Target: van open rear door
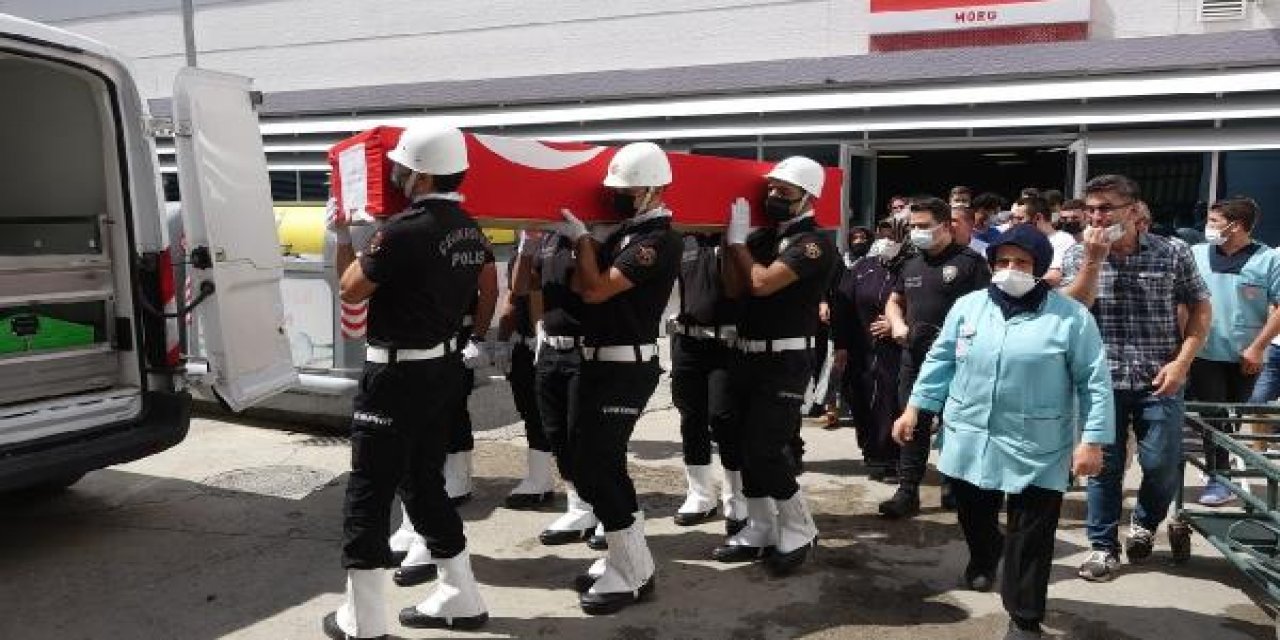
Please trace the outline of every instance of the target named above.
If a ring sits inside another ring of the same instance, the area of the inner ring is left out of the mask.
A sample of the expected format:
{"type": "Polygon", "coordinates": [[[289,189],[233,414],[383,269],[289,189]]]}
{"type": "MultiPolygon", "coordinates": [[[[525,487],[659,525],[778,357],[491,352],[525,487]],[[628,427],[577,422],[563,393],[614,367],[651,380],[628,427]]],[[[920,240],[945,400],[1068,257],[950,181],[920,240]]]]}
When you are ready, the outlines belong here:
{"type": "Polygon", "coordinates": [[[182,205],[193,292],[207,296],[196,307],[208,361],[211,390],[232,409],[238,411],[294,385],[297,379],[286,334],[280,284],[283,274],[283,263],[272,206],[268,171],[256,112],[251,101],[250,81],[243,77],[185,67],[177,76],[174,93],[174,126],[182,205]]]}

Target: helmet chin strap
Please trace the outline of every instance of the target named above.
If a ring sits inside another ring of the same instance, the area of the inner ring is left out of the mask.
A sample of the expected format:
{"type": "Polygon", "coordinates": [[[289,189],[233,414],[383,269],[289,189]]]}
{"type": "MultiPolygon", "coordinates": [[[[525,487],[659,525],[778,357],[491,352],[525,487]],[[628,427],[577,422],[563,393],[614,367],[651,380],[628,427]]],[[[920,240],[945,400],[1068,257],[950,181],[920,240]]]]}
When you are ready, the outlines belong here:
{"type": "Polygon", "coordinates": [[[409,176],[405,180],[403,187],[403,193],[407,199],[412,200],[414,187],[415,187],[420,174],[417,172],[411,172],[409,176]]]}

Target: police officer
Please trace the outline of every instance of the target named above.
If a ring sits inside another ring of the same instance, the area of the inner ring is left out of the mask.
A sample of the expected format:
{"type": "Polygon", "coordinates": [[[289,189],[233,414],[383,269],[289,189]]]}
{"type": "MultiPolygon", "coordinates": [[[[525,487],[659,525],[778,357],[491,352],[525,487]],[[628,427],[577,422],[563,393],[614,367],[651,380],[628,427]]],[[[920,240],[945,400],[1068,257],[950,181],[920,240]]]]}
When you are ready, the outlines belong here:
{"type": "Polygon", "coordinates": [[[533,258],[540,246],[541,234],[535,231],[520,231],[515,259],[508,262],[509,297],[499,320],[498,348],[494,354],[495,364],[505,373],[510,385],[515,406],[523,421],[528,445],[526,475],[506,499],[505,504],[510,509],[534,509],[547,504],[553,499],[554,484],[552,447],[544,429],[538,406],[535,385],[535,350],[537,345],[534,314],[534,298],[530,286],[533,258]]]}
{"type": "Polygon", "coordinates": [[[484,342],[496,307],[498,288],[496,258],[486,238],[485,263],[480,275],[478,288],[473,298],[456,339],[466,369],[463,382],[465,391],[449,410],[451,416],[449,444],[444,469],[446,491],[456,506],[471,500],[472,492],[472,460],[474,448],[473,426],[468,406],[469,397],[476,387],[476,370],[487,366],[489,349],[484,342]]]}
{"type": "Polygon", "coordinates": [[[483,265],[486,246],[479,228],[455,200],[443,196],[456,193],[468,167],[464,135],[457,129],[425,126],[407,129],[388,157],[394,164],[393,180],[413,203],[410,209],[384,223],[358,257],[352,249],[347,224],[338,214],[330,225],[337,237],[341,299],[349,304],[369,299],[368,350],[354,406],[352,425],[352,466],[345,497],[343,560],[347,573],[346,599],[339,609],[325,617],[322,630],[332,639],[383,637],[388,631],[385,592],[386,569],[395,566],[388,542],[391,503],[399,485],[402,489],[406,512],[425,538],[441,574],[436,587],[421,604],[400,611],[400,623],[413,627],[478,628],[489,618],[472,573],[461,519],[444,491],[442,472],[447,438],[445,411],[461,392],[463,365],[453,341],[483,265]]]}
{"type": "Polygon", "coordinates": [[[726,287],[744,300],[739,320],[739,335],[730,371],[735,416],[739,419],[744,449],[744,490],[748,506],[748,524],[713,551],[713,557],[723,562],[751,561],[762,557],[771,571],[782,576],[799,567],[816,544],[818,532],[805,498],[796,480],[797,460],[789,448],[800,427],[800,411],[814,357],[814,336],[818,328],[818,305],[825,292],[838,257],[834,243],[816,228],[813,205],[822,190],[825,176],[822,166],[808,158],[796,156],[783,159],[766,176],[768,192],[763,211],[771,225],[749,234],[750,206],[743,198],[734,203],[726,235],[730,264],[726,274],[726,287]]]}
{"type": "Polygon", "coordinates": [[[736,332],[738,301],[728,297],[722,285],[722,234],[686,233],[683,238],[683,249],[678,283],[680,309],[671,326],[671,391],[674,405],[680,413],[683,454],[688,485],[687,497],[674,516],[674,523],[680,526],[696,525],[713,517],[718,509],[710,454],[713,438],[718,446],[725,480],[721,496],[724,506],[727,535],[732,535],[746,525],[746,501],[742,493],[741,446],[732,417],[732,399],[729,392],[728,367],[736,332]]]}
{"type": "Polygon", "coordinates": [[[639,142],[622,147],[612,159],[603,183],[611,192],[615,209],[626,221],[598,246],[582,223],[567,209],[557,231],[573,241],[576,252],[575,286],[584,301],[582,360],[577,402],[572,418],[575,442],[573,478],[584,498],[594,507],[607,539],[607,553],[577,582],[582,610],[590,615],[616,612],[653,592],[655,564],[647,546],[635,489],[627,470],[626,452],[632,430],[656,387],[661,372],[656,345],[662,315],[680,267],[681,236],[671,228],[671,213],[662,203],[663,190],[673,179],[666,153],[653,143],[639,142]]]}
{"type": "MultiPolygon", "coordinates": [[[[988,285],[991,275],[986,259],[968,247],[957,242],[951,230],[952,219],[949,205],[938,198],[924,197],[913,200],[909,217],[910,241],[917,251],[903,266],[898,280],[885,308],[892,338],[904,346],[903,358],[899,378],[899,401],[905,406],[922,363],[939,332],[947,313],[958,298],[988,285]]],[[[901,447],[899,461],[899,486],[893,497],[879,505],[880,514],[890,518],[911,517],[919,512],[919,487],[925,472],[930,449],[929,441],[934,415],[921,412],[913,438],[901,447]]],[[[943,507],[949,507],[949,489],[944,480],[943,507]]]]}
{"type": "Polygon", "coordinates": [[[575,487],[575,424],[569,419],[578,403],[584,302],[572,286],[576,265],[573,240],[561,234],[549,231],[544,235],[531,260],[530,286],[538,285],[531,295],[542,303],[535,306],[536,331],[535,388],[539,413],[557,468],[564,483],[567,500],[567,509],[541,532],[539,539],[543,545],[559,545],[588,540],[599,523],[590,504],[581,497],[575,487]]]}

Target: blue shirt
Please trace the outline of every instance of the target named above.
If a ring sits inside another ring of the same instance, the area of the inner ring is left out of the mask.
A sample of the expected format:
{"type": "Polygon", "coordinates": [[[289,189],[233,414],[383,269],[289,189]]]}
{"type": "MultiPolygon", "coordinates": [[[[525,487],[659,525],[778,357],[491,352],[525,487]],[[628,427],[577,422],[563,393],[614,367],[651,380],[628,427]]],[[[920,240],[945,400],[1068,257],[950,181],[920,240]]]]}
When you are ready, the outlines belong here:
{"type": "Polygon", "coordinates": [[[1195,245],[1192,250],[1196,265],[1211,294],[1212,319],[1208,334],[1198,357],[1207,360],[1222,362],[1240,362],[1242,352],[1257,337],[1266,321],[1272,304],[1280,304],[1280,254],[1255,241],[1254,245],[1259,247],[1240,265],[1233,265],[1220,254],[1217,261],[1210,252],[1218,253],[1217,249],[1207,244],[1195,245]]]}
{"type": "Polygon", "coordinates": [[[1097,324],[1084,305],[1052,290],[1038,310],[1006,319],[985,289],[960,298],[947,316],[942,331],[926,357],[909,402],[920,409],[943,413],[939,471],[985,489],[1019,493],[1030,485],[1063,492],[1066,488],[1077,423],[1082,425],[1081,442],[1110,445],[1115,439],[1114,401],[1107,356],[1097,324]]]}

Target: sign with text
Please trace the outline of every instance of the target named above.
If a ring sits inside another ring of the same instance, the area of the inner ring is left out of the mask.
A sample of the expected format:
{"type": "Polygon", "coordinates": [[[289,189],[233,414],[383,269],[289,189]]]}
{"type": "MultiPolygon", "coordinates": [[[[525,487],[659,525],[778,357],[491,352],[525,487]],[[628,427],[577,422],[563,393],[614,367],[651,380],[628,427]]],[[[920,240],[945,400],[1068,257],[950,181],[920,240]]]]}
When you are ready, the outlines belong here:
{"type": "Polygon", "coordinates": [[[870,48],[874,53],[923,49],[1010,45],[1083,40],[1088,37],[1091,0],[870,0],[870,48]]]}

